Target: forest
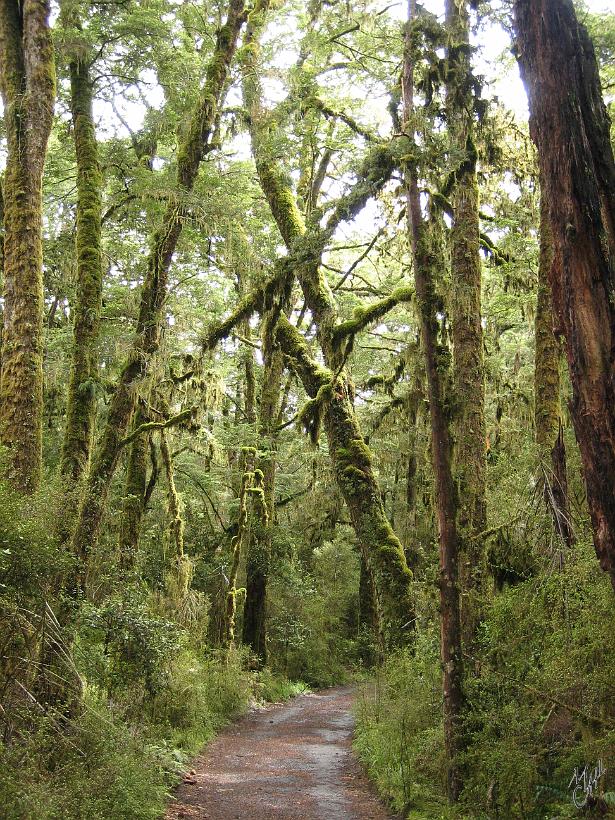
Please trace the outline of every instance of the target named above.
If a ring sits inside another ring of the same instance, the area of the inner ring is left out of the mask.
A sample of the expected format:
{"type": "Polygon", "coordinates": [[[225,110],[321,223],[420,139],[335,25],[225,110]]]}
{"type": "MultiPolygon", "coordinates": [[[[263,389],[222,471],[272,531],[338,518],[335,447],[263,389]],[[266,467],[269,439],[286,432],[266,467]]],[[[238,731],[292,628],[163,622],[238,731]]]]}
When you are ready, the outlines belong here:
{"type": "MultiPolygon", "coordinates": [[[[282,702],[325,714],[330,696],[346,698],[339,721],[349,721],[347,753],[379,796],[383,818],[519,820],[615,816],[615,54],[615,13],[599,0],[99,0],[0,0],[0,815],[8,820],[143,820],[154,817],[373,819],[365,808],[258,809],[258,801],[227,810],[173,808],[177,784],[203,783],[195,758],[230,722],[262,718],[271,734],[282,702]]],[[[253,732],[255,760],[269,754],[253,732]]],[[[233,798],[211,775],[220,802],[233,798]]]]}

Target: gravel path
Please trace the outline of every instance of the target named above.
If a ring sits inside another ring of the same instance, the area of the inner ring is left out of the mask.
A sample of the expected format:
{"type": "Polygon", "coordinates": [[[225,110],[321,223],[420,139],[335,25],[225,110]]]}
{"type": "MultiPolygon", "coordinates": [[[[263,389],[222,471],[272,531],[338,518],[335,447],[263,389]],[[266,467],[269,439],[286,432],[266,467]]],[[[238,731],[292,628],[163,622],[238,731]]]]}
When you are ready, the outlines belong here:
{"type": "Polygon", "coordinates": [[[267,820],[271,818],[301,818],[305,820],[385,820],[391,817],[373,792],[351,750],[353,723],[351,712],[353,688],[343,687],[298,697],[287,703],[255,711],[227,728],[208,746],[206,752],[194,762],[192,770],[177,791],[175,798],[165,820],[184,818],[210,818],[214,820],[267,820]]]}

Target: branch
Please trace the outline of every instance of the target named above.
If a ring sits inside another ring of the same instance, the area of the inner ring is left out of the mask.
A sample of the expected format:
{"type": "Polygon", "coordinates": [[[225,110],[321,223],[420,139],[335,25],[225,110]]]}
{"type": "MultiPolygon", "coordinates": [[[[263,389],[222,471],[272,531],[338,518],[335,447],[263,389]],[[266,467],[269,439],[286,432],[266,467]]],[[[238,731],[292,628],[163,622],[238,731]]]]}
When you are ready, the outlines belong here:
{"type": "Polygon", "coordinates": [[[156,430],[163,430],[187,420],[195,415],[197,411],[197,407],[192,407],[164,421],[152,422],[147,422],[142,424],[129,435],[119,442],[118,449],[123,447],[130,443],[144,433],[156,430]]]}
{"type": "Polygon", "coordinates": [[[313,359],[308,345],[301,333],[289,322],[282,312],[276,327],[276,339],[282,350],[301,380],[308,395],[312,398],[316,397],[320,388],[332,382],[333,374],[329,369],[320,365],[313,359]]]}
{"type": "Polygon", "coordinates": [[[290,257],[285,257],[276,264],[273,275],[261,285],[249,293],[240,300],[236,309],[223,321],[209,330],[203,340],[203,346],[205,350],[211,350],[222,340],[228,336],[237,324],[248,319],[256,312],[261,313],[273,304],[273,300],[283,291],[289,277],[290,257]]]}
{"type": "Polygon", "coordinates": [[[357,308],[353,319],[347,320],[337,325],[333,331],[333,341],[336,346],[346,337],[355,335],[368,325],[385,315],[398,303],[411,301],[414,295],[414,290],[409,287],[400,287],[387,297],[368,306],[357,308]]]}

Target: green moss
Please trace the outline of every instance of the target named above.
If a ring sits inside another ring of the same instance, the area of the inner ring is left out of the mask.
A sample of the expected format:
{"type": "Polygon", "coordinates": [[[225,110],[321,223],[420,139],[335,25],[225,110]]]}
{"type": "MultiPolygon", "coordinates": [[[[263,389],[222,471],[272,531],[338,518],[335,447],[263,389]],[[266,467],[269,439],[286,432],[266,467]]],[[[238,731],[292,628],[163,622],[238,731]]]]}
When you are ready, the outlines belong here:
{"type": "Polygon", "coordinates": [[[71,86],[71,102],[77,171],[77,226],[75,243],[76,247],[78,284],[73,333],[73,356],[67,403],[67,415],[61,461],[61,472],[77,480],[84,473],[89,460],[95,413],[95,391],[86,387],[95,385],[97,374],[97,343],[99,331],[99,320],[102,297],[101,214],[102,173],[99,166],[97,142],[92,114],[92,88],[87,62],[74,62],[70,64],[71,86]]]}

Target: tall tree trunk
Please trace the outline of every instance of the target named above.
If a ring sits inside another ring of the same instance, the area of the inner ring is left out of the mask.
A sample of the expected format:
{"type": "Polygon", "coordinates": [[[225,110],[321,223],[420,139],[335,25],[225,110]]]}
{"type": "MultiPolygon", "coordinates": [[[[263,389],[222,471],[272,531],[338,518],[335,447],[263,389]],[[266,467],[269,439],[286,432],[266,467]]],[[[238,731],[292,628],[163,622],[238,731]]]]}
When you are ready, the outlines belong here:
{"type": "Polygon", "coordinates": [[[446,100],[447,119],[453,150],[459,157],[454,176],[452,195],[453,213],[451,235],[451,248],[453,371],[456,410],[454,468],[459,497],[458,532],[460,539],[460,562],[462,632],[465,644],[470,646],[480,617],[480,597],[486,573],[483,541],[475,536],[487,529],[486,508],[486,433],[484,411],[485,388],[484,377],[483,334],[481,320],[481,266],[479,250],[479,208],[476,169],[477,154],[474,142],[474,106],[469,38],[469,15],[466,0],[446,0],[446,21],[448,32],[446,100]]]}
{"type": "MultiPolygon", "coordinates": [[[[145,496],[147,484],[147,466],[150,441],[150,436],[144,434],[136,437],[130,446],[126,474],[124,495],[120,525],[119,552],[120,565],[124,571],[129,571],[134,567],[136,558],[142,521],[145,510],[145,496]]],[[[134,416],[134,429],[147,422],[148,417],[139,406],[134,416]]]]}
{"type": "MultiPolygon", "coordinates": [[[[73,549],[83,567],[80,583],[84,584],[89,552],[97,545],[109,488],[119,459],[121,441],[126,435],[136,404],[139,385],[146,374],[159,345],[169,269],[182,228],[181,208],[174,203],[170,203],[161,226],[153,235],[146,276],[143,288],[135,338],[128,359],[121,373],[112,398],[104,431],[94,453],[72,543],[73,549]]],[[[239,33],[245,18],[244,0],[230,0],[227,22],[219,30],[213,55],[208,66],[205,84],[198,104],[193,114],[186,137],[179,145],[177,155],[177,188],[180,195],[191,190],[195,183],[201,161],[211,148],[211,136],[214,129],[221,96],[225,90],[230,64],[234,54],[239,33]]]]}
{"type": "Polygon", "coordinates": [[[309,396],[321,405],[335,477],[350,514],[351,520],[363,555],[371,570],[374,580],[379,617],[383,623],[383,629],[390,644],[407,643],[411,634],[410,623],[414,610],[410,586],[412,575],[407,565],[402,547],[390,525],[383,507],[380,489],[374,473],[371,454],[361,435],[352,401],[353,397],[352,389],[345,374],[335,375],[328,369],[315,362],[304,339],[297,329],[282,315],[278,321],[276,337],[282,349],[292,362],[309,396]]]}
{"type": "Polygon", "coordinates": [[[274,346],[274,335],[278,312],[275,308],[263,318],[262,342],[263,370],[259,415],[259,454],[257,468],[262,472],[264,496],[262,508],[256,506],[251,526],[247,554],[246,597],[243,618],[243,643],[249,647],[263,665],[267,662],[266,625],[267,591],[275,510],[275,495],[277,420],[284,364],[282,352],[274,346]]]}
{"type": "Polygon", "coordinates": [[[551,293],[558,332],[564,335],[573,393],[571,412],[582,459],[596,552],[602,569],[609,574],[615,591],[615,302],[615,163],[594,50],[586,30],[577,20],[571,0],[516,0],[514,6],[520,68],[529,98],[531,135],[537,147],[543,190],[548,203],[553,239],[554,263],[550,272],[551,293]]]}
{"type": "Polygon", "coordinates": [[[254,467],[254,463],[256,452],[254,448],[244,447],[240,456],[241,484],[239,494],[239,511],[237,527],[237,533],[232,540],[232,558],[228,581],[228,589],[226,594],[222,633],[222,644],[228,648],[234,646],[236,613],[237,581],[239,567],[249,534],[249,496],[251,490],[258,489],[262,495],[262,474],[259,470],[258,477],[254,467]]]}
{"type": "MultiPolygon", "coordinates": [[[[443,671],[444,718],[445,741],[448,766],[448,795],[451,802],[458,799],[462,786],[461,774],[457,757],[462,747],[460,725],[463,706],[462,680],[463,672],[458,577],[458,564],[457,509],[451,462],[451,441],[445,401],[443,375],[446,371],[447,350],[439,340],[438,305],[435,278],[435,267],[437,260],[431,246],[428,226],[422,217],[417,168],[407,169],[407,211],[423,349],[425,358],[431,425],[431,441],[440,550],[440,579],[441,651],[443,671]]],[[[409,20],[406,38],[403,73],[403,89],[404,117],[410,140],[414,144],[414,135],[411,128],[414,112],[414,57],[413,26],[416,16],[416,0],[409,0],[409,20]]]]}
{"type": "MultiPolygon", "coordinates": [[[[413,611],[410,589],[411,576],[402,547],[386,517],[369,450],[363,440],[353,406],[353,388],[341,363],[343,358],[342,346],[333,341],[337,315],[332,294],[319,269],[319,257],[315,260],[308,258],[297,265],[296,270],[307,304],[315,321],[319,341],[329,370],[318,366],[313,360],[301,336],[282,314],[279,318],[276,337],[284,352],[293,362],[308,394],[316,400],[320,388],[324,419],[334,471],[366,560],[372,568],[378,597],[391,642],[402,644],[410,633],[407,629],[413,611]],[[333,367],[340,370],[337,376],[333,376],[333,367]]],[[[305,236],[305,227],[290,184],[277,165],[263,154],[260,134],[256,133],[252,140],[261,185],[283,238],[289,250],[305,236]]]]}
{"type": "Polygon", "coordinates": [[[77,272],[77,295],[74,320],[72,366],[68,392],[67,414],[61,461],[61,472],[77,481],[85,472],[89,461],[95,418],[95,382],[97,375],[97,356],[96,345],[98,340],[102,291],[101,224],[101,199],[102,177],[98,160],[98,150],[92,112],[92,85],[87,60],[81,59],[70,63],[71,102],[77,170],[77,217],[76,240],[77,272]]]}
{"type": "MultiPolygon", "coordinates": [[[[268,145],[269,125],[261,103],[261,93],[255,69],[258,38],[264,24],[264,16],[252,20],[245,37],[251,47],[245,60],[244,83],[244,98],[250,117],[252,147],[260,183],[283,240],[289,251],[305,240],[307,252],[296,266],[289,267],[286,285],[287,289],[295,272],[316,325],[318,338],[329,371],[315,364],[301,336],[281,313],[275,335],[285,354],[291,358],[308,394],[315,400],[320,389],[325,426],[336,479],[349,509],[354,528],[366,560],[372,568],[378,598],[386,620],[391,641],[397,643],[407,641],[407,628],[413,610],[410,591],[411,574],[407,566],[402,547],[387,519],[372,464],[370,451],[363,441],[353,405],[353,387],[343,367],[343,347],[334,337],[337,321],[334,298],[320,269],[318,249],[323,237],[316,237],[312,249],[292,185],[290,176],[272,156],[268,145]]],[[[349,219],[368,197],[371,185],[361,189],[355,204],[343,211],[349,219]]]]}
{"type": "MultiPolygon", "coordinates": [[[[546,201],[542,195],[540,213],[540,253],[538,277],[537,302],[535,321],[535,420],[536,442],[540,464],[540,481],[547,507],[553,518],[555,532],[562,545],[569,548],[574,544],[574,538],[570,515],[566,466],[566,454],[563,436],[560,399],[560,361],[561,347],[553,332],[553,316],[549,278],[553,257],[552,237],[546,201]]],[[[561,546],[559,550],[561,564],[563,556],[561,546]]]]}
{"type": "Polygon", "coordinates": [[[55,95],[55,78],[53,48],[48,20],[50,9],[47,0],[0,0],[0,87],[4,105],[8,152],[4,183],[4,316],[2,362],[0,385],[0,438],[10,453],[10,476],[16,487],[27,494],[33,492],[39,484],[42,465],[43,357],[42,199],[42,177],[48,139],[52,124],[55,95]]]}

